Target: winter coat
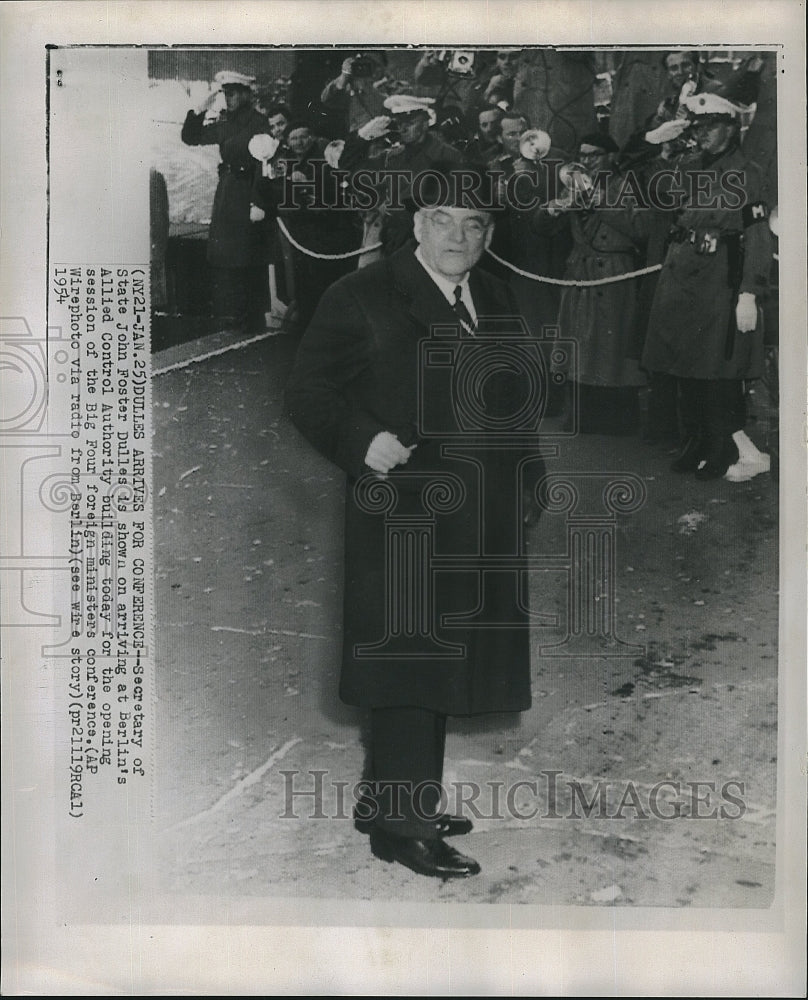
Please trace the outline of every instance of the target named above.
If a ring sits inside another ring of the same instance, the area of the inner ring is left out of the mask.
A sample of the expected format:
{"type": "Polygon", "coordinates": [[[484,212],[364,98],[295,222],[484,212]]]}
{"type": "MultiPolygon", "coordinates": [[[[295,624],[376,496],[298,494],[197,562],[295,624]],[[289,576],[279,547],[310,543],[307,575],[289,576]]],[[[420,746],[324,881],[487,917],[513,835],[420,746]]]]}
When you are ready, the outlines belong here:
{"type": "MultiPolygon", "coordinates": [[[[511,436],[509,416],[535,402],[536,382],[497,365],[501,343],[514,344],[513,324],[500,325],[494,341],[482,339],[488,316],[514,316],[516,309],[506,286],[476,268],[470,275],[470,290],[478,316],[478,336],[461,336],[454,312],[409,246],[340,280],[327,291],[301,343],[287,388],[287,407],[292,420],[314,446],[347,473],[345,530],[344,639],[340,694],[346,703],[362,706],[418,706],[452,715],[525,710],[530,704],[529,618],[520,496],[543,471],[533,430],[511,436]],[[363,461],[372,439],[384,429],[396,434],[405,446],[416,445],[407,464],[393,469],[386,480],[375,475],[363,461]],[[477,406],[485,405],[485,419],[506,428],[505,436],[480,437],[477,406]],[[436,324],[446,324],[436,354],[425,341],[436,324]],[[422,572],[430,549],[433,557],[452,564],[431,574],[422,572]],[[481,573],[480,553],[505,560],[481,573]],[[402,599],[414,616],[398,617],[402,599]],[[391,571],[400,590],[391,592],[387,571],[391,571]],[[487,483],[482,504],[480,478],[487,483]]],[[[531,356],[525,370],[536,376],[541,360],[535,340],[526,335],[517,344],[531,356]]]]}
{"type": "MultiPolygon", "coordinates": [[[[563,337],[571,337],[578,342],[578,370],[570,375],[582,384],[606,387],[623,387],[644,385],[645,377],[639,369],[636,353],[636,335],[638,279],[630,278],[601,285],[569,286],[563,288],[558,323],[563,337]]],[[[568,259],[565,278],[570,280],[591,281],[627,274],[638,269],[643,262],[638,252],[639,237],[631,231],[631,213],[609,208],[595,208],[588,211],[571,213],[572,251],[568,259]]]]}
{"type": "Polygon", "coordinates": [[[249,152],[248,143],[254,135],[269,132],[268,120],[255,109],[245,106],[234,113],[208,125],[204,124],[205,115],[189,111],[181,133],[182,141],[189,145],[207,145],[218,144],[220,153],[219,178],[212,209],[207,252],[208,262],[215,267],[237,268],[250,266],[261,262],[262,231],[250,223],[251,194],[258,163],[249,152]]]}
{"type": "Polygon", "coordinates": [[[761,377],[763,358],[763,322],[753,332],[738,333],[735,328],[735,309],[739,293],[748,291],[758,297],[759,307],[767,292],[771,257],[771,235],[767,222],[767,208],[760,202],[762,179],[759,168],[736,145],[714,160],[698,157],[693,166],[702,170],[700,204],[724,199],[724,204],[714,208],[687,204],[679,216],[664,261],[651,308],[642,364],[646,370],[697,379],[745,379],[761,377]]]}

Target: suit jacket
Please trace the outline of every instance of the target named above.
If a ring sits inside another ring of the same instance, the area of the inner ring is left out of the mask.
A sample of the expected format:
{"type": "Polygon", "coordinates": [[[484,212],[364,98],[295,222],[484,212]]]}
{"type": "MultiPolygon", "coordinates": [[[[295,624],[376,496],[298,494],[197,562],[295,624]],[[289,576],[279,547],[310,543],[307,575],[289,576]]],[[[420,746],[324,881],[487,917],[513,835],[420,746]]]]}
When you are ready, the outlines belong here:
{"type": "Polygon", "coordinates": [[[510,415],[540,409],[541,352],[528,335],[514,332],[515,305],[507,287],[478,269],[470,274],[470,287],[481,337],[461,336],[455,313],[408,246],[390,257],[339,280],[326,292],[302,340],[286,391],[288,415],[312,444],[347,473],[343,659],[340,693],[346,703],[367,706],[413,705],[453,714],[524,710],[530,703],[527,582],[522,534],[521,489],[543,469],[528,421],[509,425],[510,415]],[[417,444],[408,463],[393,470],[385,481],[363,463],[370,442],[383,429],[395,433],[404,444],[417,444]],[[513,371],[513,345],[527,357],[528,374],[513,371]],[[511,316],[486,337],[491,316],[511,316]]]}

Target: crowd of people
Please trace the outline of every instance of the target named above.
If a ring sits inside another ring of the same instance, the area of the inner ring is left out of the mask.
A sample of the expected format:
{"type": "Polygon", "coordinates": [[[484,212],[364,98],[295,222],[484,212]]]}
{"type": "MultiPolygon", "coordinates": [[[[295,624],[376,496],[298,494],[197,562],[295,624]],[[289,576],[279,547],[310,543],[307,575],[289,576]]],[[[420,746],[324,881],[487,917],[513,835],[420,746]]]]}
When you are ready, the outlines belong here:
{"type": "MultiPolygon", "coordinates": [[[[278,284],[301,335],[285,390],[285,413],[311,445],[346,474],[341,700],[369,712],[365,773],[353,820],[375,856],[431,878],[467,878],[480,873],[481,865],[446,842],[471,832],[471,818],[447,812],[442,787],[447,717],[523,712],[531,706],[531,626],[523,530],[546,469],[534,435],[551,410],[566,432],[626,435],[640,430],[639,388],[651,384],[652,436],[682,438],[673,471],[740,483],[768,470],[768,460],[745,434],[745,382],[763,374],[763,322],[774,248],[763,174],[742,149],[757,71],[753,63],[720,86],[691,53],[662,53],[668,87],[619,144],[591,103],[589,120],[531,114],[521,99],[553,67],[526,63],[515,49],[475,67],[474,52],[422,53],[411,81],[386,87],[385,60],[352,54],[322,92],[319,107],[337,111],[342,132],[321,136],[315,119],[295,118],[280,104],[259,113],[251,105],[250,79],[231,72],[219,78],[228,104],[227,119],[206,125],[206,108],[187,115],[185,141],[218,143],[222,160],[211,225],[208,257],[221,289],[245,290],[231,272],[271,261],[284,275],[278,284]],[[452,74],[465,82],[451,106],[444,86],[452,74]]],[[[240,317],[246,322],[249,300],[241,296],[240,317]]]]}
{"type": "Polygon", "coordinates": [[[324,292],[340,277],[391,255],[413,240],[413,211],[424,175],[461,168],[494,178],[499,195],[491,244],[480,265],[509,284],[526,327],[538,338],[550,326],[578,344],[574,370],[556,370],[548,383],[546,414],[562,415],[568,427],[586,433],[625,435],[642,431],[649,440],[681,443],[673,470],[741,482],[768,469],[768,461],[745,435],[746,383],[763,375],[765,310],[774,251],[765,178],[744,152],[743,138],[753,114],[763,60],[754,56],[721,83],[692,51],[659,52],[662,85],[650,113],[627,129],[626,95],[616,88],[612,100],[619,145],[592,103],[590,127],[554,129],[554,121],[530,119],[521,67],[530,65],[529,53],[513,49],[489,54],[424,51],[409,80],[390,80],[383,52],[349,55],[307,118],[295,117],[284,104],[255,109],[252,79],[230,70],[219,74],[206,105],[188,113],[181,135],[187,144],[217,144],[221,155],[207,254],[212,277],[213,308],[223,325],[251,332],[264,326],[267,273],[272,275],[273,308],[290,331],[304,332],[324,292]],[[219,88],[226,98],[226,113],[211,121],[209,107],[219,88]],[[641,424],[640,389],[650,387],[647,419],[641,424]],[[328,112],[330,136],[317,132],[328,112]],[[341,125],[334,139],[334,115],[341,125]]]}

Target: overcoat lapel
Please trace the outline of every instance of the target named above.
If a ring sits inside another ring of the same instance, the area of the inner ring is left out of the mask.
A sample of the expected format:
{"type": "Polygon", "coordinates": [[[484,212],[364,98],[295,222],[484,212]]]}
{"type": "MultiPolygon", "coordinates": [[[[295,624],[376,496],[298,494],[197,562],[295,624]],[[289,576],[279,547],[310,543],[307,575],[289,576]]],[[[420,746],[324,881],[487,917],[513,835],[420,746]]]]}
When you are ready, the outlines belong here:
{"type": "MultiPolygon", "coordinates": [[[[395,292],[402,298],[405,311],[417,322],[420,337],[427,334],[433,325],[443,323],[449,324],[457,323],[457,317],[450,305],[414,255],[414,243],[393,254],[389,260],[395,292]]],[[[512,311],[508,302],[492,293],[490,284],[478,270],[474,268],[470,275],[470,290],[479,321],[485,317],[506,315],[512,311]]]]}
{"type": "Polygon", "coordinates": [[[445,298],[414,255],[414,246],[408,245],[390,258],[395,290],[403,299],[406,311],[418,326],[418,336],[426,335],[434,324],[458,322],[455,314],[445,298]]]}

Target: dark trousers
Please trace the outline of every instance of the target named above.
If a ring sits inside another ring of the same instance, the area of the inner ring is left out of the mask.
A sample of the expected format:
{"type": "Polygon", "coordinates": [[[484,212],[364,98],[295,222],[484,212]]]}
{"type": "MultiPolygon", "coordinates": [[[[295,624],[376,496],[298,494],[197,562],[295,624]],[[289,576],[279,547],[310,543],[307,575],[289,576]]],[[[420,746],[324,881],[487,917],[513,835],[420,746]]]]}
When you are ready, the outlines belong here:
{"type": "Polygon", "coordinates": [[[742,380],[720,379],[716,380],[681,378],[679,382],[682,425],[686,436],[699,433],[711,438],[731,438],[732,434],[744,428],[746,421],[746,410],[742,380]]]}
{"type": "Polygon", "coordinates": [[[746,421],[746,409],[742,380],[681,378],[680,383],[680,399],[681,419],[685,440],[685,449],[697,447],[699,456],[712,470],[725,472],[727,468],[738,460],[739,452],[731,435],[744,428],[746,421]]]}
{"type": "Polygon", "coordinates": [[[376,807],[375,824],[396,835],[424,839],[436,839],[437,833],[429,820],[440,812],[446,724],[446,716],[430,710],[414,707],[372,708],[370,728],[370,755],[371,777],[376,807]]]}

